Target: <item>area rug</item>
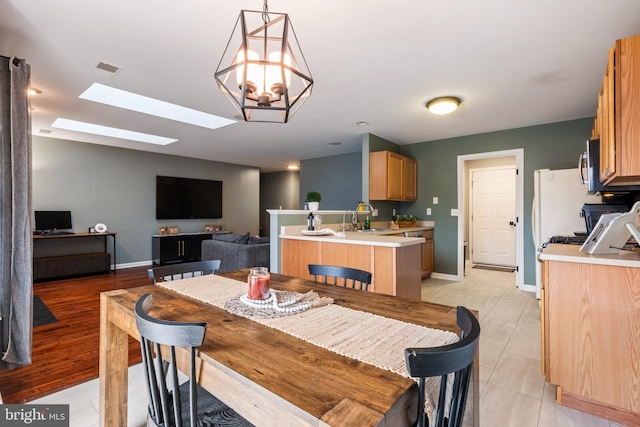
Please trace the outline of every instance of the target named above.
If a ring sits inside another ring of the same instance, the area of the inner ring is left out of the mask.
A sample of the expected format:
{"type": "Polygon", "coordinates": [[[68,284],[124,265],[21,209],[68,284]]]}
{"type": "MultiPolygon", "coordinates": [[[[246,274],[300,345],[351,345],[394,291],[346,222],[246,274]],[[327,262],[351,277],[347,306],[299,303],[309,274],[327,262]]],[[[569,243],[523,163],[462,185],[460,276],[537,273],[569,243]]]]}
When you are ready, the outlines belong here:
{"type": "Polygon", "coordinates": [[[58,322],[58,320],[39,297],[37,295],[33,295],[33,328],[46,325],[58,322]]]}
{"type": "Polygon", "coordinates": [[[515,271],[515,268],[507,267],[490,266],[486,265],[474,265],[473,268],[495,271],[506,272],[510,272],[510,273],[515,271]]]}

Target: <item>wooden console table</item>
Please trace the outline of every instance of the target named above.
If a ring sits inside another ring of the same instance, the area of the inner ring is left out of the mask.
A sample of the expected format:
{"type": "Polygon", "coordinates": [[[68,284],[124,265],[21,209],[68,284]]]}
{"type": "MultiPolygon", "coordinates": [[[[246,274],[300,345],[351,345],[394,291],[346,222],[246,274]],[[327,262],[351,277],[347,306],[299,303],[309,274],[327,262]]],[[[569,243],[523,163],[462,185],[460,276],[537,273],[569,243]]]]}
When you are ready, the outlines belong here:
{"type": "Polygon", "coordinates": [[[98,233],[80,232],[82,233],[42,235],[33,235],[34,249],[34,280],[49,278],[93,273],[107,271],[116,271],[116,232],[110,232],[98,233]],[[78,239],[81,238],[94,238],[103,240],[103,252],[77,253],[63,255],[36,257],[35,255],[37,242],[51,241],[60,242],[66,239],[78,239]],[[112,254],[108,250],[108,237],[112,237],[112,254]]]}

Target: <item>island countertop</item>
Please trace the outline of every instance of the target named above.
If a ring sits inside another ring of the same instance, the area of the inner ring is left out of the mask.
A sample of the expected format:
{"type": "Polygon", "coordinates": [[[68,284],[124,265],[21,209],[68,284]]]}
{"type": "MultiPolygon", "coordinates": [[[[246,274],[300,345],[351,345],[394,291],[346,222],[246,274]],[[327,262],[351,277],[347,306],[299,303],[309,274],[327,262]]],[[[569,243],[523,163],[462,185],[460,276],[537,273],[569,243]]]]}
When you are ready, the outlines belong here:
{"type": "MultiPolygon", "coordinates": [[[[410,237],[387,235],[383,235],[378,233],[368,232],[346,231],[344,236],[325,235],[321,236],[308,236],[301,233],[283,234],[279,236],[282,239],[287,239],[313,241],[359,245],[391,247],[401,247],[415,245],[424,243],[426,239],[419,237],[410,237]]],[[[397,234],[399,230],[392,230],[397,234]]]]}
{"type": "Polygon", "coordinates": [[[627,267],[640,268],[640,252],[623,250],[616,254],[606,254],[592,255],[587,252],[580,252],[580,245],[560,244],[550,244],[538,255],[541,260],[581,263],[586,264],[592,264],[607,265],[627,267]]]}

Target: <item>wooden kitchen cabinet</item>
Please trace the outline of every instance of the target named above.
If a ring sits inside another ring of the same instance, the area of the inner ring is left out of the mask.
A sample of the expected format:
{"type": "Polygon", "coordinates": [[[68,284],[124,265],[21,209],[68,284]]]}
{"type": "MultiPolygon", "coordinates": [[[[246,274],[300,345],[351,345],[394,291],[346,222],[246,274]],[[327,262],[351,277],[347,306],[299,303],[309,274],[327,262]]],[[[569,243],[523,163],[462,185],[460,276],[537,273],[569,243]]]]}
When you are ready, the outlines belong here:
{"type": "Polygon", "coordinates": [[[426,241],[422,245],[422,278],[423,280],[428,277],[430,277],[434,267],[434,229],[423,231],[423,236],[426,241]]]}
{"type": "Polygon", "coordinates": [[[383,200],[406,201],[416,200],[417,196],[417,163],[415,160],[390,151],[370,152],[369,177],[369,200],[383,200]]]}
{"type": "Polygon", "coordinates": [[[398,296],[421,300],[421,279],[420,275],[421,245],[414,245],[398,247],[376,246],[307,240],[281,239],[282,269],[282,274],[289,276],[313,280],[308,270],[308,264],[338,265],[372,272],[372,282],[368,291],[382,294],[398,296]]]}
{"type": "MultiPolygon", "coordinates": [[[[422,280],[423,280],[431,276],[434,268],[434,229],[422,231],[422,237],[425,238],[425,242],[421,246],[421,276],[422,280]]],[[[403,234],[399,232],[398,236],[402,236],[403,234]]]]}
{"type": "Polygon", "coordinates": [[[615,111],[614,107],[615,103],[614,85],[615,55],[615,49],[612,47],[609,51],[607,66],[601,90],[598,97],[596,120],[594,125],[597,135],[593,136],[600,139],[600,156],[601,160],[599,173],[601,182],[607,180],[615,171],[615,111]]]}
{"type": "Polygon", "coordinates": [[[610,49],[608,56],[607,66],[601,90],[599,94],[595,120],[591,138],[600,138],[600,180],[607,185],[621,185],[640,184],[640,123],[637,119],[640,115],[640,105],[637,101],[640,97],[640,34],[629,38],[617,40],[614,48],[610,49]]]}
{"type": "Polygon", "coordinates": [[[404,168],[403,172],[404,178],[404,185],[403,200],[417,200],[417,164],[416,160],[404,156],[404,168]]]}
{"type": "Polygon", "coordinates": [[[640,371],[637,364],[640,359],[640,337],[638,333],[638,320],[640,316],[640,268],[575,262],[545,261],[542,268],[543,280],[541,307],[542,369],[546,381],[558,386],[557,400],[564,405],[627,425],[640,425],[640,371]]]}

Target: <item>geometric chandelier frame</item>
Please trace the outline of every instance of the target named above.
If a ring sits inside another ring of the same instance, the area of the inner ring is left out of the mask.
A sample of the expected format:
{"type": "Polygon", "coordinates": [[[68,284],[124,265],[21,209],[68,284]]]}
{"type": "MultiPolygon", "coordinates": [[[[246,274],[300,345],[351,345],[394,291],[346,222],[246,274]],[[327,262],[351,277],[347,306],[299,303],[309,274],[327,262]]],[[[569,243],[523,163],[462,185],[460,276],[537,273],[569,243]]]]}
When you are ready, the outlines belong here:
{"type": "Polygon", "coordinates": [[[215,73],[215,78],[218,86],[245,121],[262,122],[287,123],[309,97],[314,83],[289,18],[287,14],[269,12],[266,0],[262,12],[245,10],[241,11],[229,41],[215,73]]]}

